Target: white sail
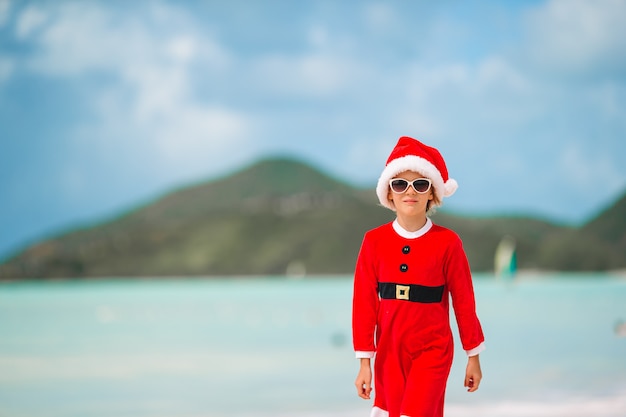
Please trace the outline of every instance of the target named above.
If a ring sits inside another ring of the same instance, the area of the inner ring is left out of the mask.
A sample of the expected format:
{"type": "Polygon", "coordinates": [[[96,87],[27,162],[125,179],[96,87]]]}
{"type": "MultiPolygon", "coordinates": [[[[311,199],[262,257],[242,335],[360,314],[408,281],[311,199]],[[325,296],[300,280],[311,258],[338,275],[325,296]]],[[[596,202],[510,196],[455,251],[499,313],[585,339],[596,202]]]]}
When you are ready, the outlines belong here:
{"type": "Polygon", "coordinates": [[[494,262],[494,272],[497,277],[514,277],[517,268],[516,261],[516,244],[514,239],[510,236],[504,236],[496,248],[494,262]]]}

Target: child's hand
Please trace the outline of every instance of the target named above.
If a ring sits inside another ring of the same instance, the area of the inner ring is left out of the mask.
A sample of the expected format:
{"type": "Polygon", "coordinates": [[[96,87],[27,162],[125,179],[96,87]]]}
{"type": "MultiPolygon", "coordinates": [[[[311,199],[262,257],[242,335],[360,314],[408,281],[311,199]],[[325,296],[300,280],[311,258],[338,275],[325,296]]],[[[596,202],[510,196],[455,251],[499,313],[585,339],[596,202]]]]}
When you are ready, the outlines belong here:
{"type": "Polygon", "coordinates": [[[356,379],[355,384],[357,390],[357,394],[364,399],[370,399],[370,394],[372,390],[371,384],[372,378],[372,374],[370,365],[369,360],[363,360],[362,358],[360,369],[356,379]]]}
{"type": "Polygon", "coordinates": [[[466,370],[466,374],[464,384],[464,386],[468,388],[468,392],[473,392],[477,390],[480,384],[482,378],[482,374],[478,355],[467,358],[468,362],[466,370]]]}

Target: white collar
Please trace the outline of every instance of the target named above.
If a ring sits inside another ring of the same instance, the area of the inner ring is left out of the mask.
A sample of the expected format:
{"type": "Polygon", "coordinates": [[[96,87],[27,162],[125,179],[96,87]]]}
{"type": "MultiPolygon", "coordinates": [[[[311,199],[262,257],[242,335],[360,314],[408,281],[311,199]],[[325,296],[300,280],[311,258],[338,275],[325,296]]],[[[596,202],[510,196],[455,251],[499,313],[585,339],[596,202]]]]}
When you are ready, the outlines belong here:
{"type": "Polygon", "coordinates": [[[426,233],[432,228],[433,224],[430,218],[427,218],[425,225],[421,228],[416,231],[408,231],[399,224],[397,219],[394,220],[392,225],[397,234],[404,238],[410,239],[414,239],[422,236],[426,233]]]}

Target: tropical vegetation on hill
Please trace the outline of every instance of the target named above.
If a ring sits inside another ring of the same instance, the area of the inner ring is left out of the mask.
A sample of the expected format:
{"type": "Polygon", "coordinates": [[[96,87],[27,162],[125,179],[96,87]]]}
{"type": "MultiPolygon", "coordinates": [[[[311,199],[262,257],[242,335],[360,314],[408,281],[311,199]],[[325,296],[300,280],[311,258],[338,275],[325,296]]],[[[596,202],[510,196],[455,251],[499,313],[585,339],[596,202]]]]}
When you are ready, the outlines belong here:
{"type": "MultiPolygon", "coordinates": [[[[393,213],[380,207],[372,190],[359,189],[340,182],[301,162],[292,159],[276,158],[261,161],[226,177],[186,187],[111,220],[65,233],[40,242],[14,255],[0,264],[0,279],[165,276],[209,276],[311,274],[346,274],[352,271],[364,231],[393,219],[393,213]]],[[[511,217],[469,217],[440,211],[432,217],[435,222],[453,229],[462,237],[473,271],[493,271],[494,250],[504,235],[516,240],[518,268],[569,271],[603,271],[626,267],[626,194],[619,201],[580,228],[568,227],[533,218],[511,217]]]]}

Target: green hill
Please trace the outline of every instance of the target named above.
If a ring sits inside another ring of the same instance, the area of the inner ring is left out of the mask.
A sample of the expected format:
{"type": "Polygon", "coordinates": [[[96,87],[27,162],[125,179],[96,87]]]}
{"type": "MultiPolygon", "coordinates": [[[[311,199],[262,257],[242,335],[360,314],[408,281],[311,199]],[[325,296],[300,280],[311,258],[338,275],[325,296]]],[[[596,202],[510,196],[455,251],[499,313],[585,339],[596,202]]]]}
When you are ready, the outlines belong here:
{"type": "MultiPolygon", "coordinates": [[[[0,265],[0,279],[76,277],[280,275],[287,273],[327,274],[348,273],[352,271],[364,231],[393,219],[393,213],[378,206],[374,191],[355,188],[340,182],[301,162],[289,159],[267,159],[226,177],[184,188],[104,223],[63,234],[30,247],[0,265]]],[[[492,270],[495,247],[504,235],[514,236],[517,243],[519,268],[567,270],[603,270],[626,267],[624,256],[626,242],[626,197],[580,229],[566,228],[537,219],[508,217],[484,218],[457,216],[441,211],[434,216],[434,221],[457,231],[462,238],[474,271],[492,270]]]]}

